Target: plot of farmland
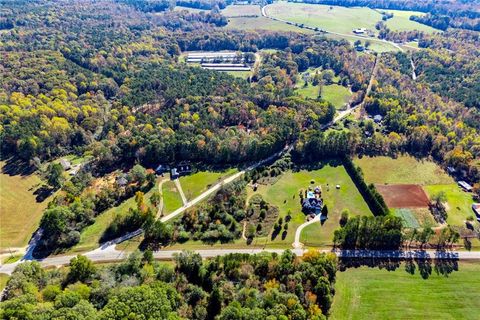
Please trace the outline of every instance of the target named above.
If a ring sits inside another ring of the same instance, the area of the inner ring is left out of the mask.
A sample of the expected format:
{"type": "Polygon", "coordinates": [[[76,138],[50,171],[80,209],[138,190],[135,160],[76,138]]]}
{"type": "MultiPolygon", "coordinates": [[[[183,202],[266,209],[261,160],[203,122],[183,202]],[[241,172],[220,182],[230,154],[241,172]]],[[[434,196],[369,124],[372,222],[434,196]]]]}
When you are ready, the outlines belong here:
{"type": "Polygon", "coordinates": [[[429,203],[429,199],[427,195],[420,185],[415,185],[411,184],[409,185],[377,185],[376,187],[384,199],[389,208],[409,208],[424,207],[428,207],[429,203]]]}

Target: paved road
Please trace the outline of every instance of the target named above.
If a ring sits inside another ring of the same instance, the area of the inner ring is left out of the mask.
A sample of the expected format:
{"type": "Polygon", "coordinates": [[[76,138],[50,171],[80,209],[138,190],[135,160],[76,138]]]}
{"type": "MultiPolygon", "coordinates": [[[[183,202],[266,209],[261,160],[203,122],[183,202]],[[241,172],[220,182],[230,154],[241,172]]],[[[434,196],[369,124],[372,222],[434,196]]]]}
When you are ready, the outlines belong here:
{"type": "MultiPolygon", "coordinates": [[[[463,260],[480,260],[480,252],[476,251],[471,252],[463,251],[453,252],[455,251],[417,251],[413,250],[409,251],[381,251],[359,250],[332,251],[324,250],[318,250],[325,253],[331,252],[342,258],[365,258],[398,259],[428,259],[463,260]]],[[[120,251],[116,250],[113,245],[106,248],[100,248],[85,254],[89,259],[95,262],[114,262],[123,260],[128,256],[129,252],[120,251]]],[[[210,258],[233,253],[256,254],[263,252],[274,252],[280,254],[286,250],[282,249],[261,249],[257,248],[247,249],[216,249],[194,250],[204,258],[210,258]]],[[[67,265],[74,256],[57,256],[47,258],[42,260],[38,260],[42,266],[47,267],[67,265]]],[[[163,250],[154,252],[154,258],[159,259],[171,259],[181,251],[177,250],[163,250]]],[[[0,266],[0,273],[11,274],[16,266],[22,262],[17,262],[0,266]]],[[[301,257],[307,250],[297,248],[290,250],[301,257]]]]}
{"type": "Polygon", "coordinates": [[[303,247],[303,245],[300,241],[300,238],[302,230],[307,226],[316,222],[319,222],[320,220],[320,215],[316,215],[314,219],[311,220],[304,223],[297,228],[295,234],[295,239],[292,245],[294,247],[292,248],[298,249],[303,247]]]}

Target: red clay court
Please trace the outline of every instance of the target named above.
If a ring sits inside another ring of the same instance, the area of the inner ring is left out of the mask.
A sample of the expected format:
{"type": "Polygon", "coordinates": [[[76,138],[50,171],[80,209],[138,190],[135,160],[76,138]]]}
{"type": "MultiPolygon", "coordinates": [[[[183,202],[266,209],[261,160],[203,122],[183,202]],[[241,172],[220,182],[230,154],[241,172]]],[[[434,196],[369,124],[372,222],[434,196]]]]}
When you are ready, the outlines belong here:
{"type": "Polygon", "coordinates": [[[427,195],[423,189],[420,185],[410,184],[396,184],[394,185],[376,185],[377,189],[383,197],[388,207],[393,208],[409,208],[428,207],[430,201],[427,195]]]}

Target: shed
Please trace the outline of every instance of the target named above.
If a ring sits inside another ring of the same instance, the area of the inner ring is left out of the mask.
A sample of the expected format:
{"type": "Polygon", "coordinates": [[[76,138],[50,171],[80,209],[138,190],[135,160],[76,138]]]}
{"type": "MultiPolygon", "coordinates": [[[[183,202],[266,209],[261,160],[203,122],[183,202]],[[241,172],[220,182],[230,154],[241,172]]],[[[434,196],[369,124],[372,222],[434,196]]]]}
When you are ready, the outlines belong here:
{"type": "Polygon", "coordinates": [[[382,121],[383,119],[384,118],[380,115],[378,114],[374,116],[373,119],[375,123],[378,123],[382,121]]]}
{"type": "Polygon", "coordinates": [[[473,188],[471,185],[464,181],[459,181],[458,184],[464,191],[471,192],[473,188]]]}

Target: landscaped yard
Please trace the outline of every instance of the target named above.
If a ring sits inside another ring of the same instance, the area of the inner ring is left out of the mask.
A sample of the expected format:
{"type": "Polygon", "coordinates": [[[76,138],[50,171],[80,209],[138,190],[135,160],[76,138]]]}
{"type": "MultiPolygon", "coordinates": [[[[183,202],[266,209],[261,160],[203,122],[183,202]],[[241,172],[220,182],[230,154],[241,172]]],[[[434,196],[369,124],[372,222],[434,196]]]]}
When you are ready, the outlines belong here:
{"type": "Polygon", "coordinates": [[[414,275],[407,273],[403,265],[395,271],[380,270],[376,268],[361,267],[357,268],[351,268],[343,272],[337,272],[336,292],[331,310],[330,319],[340,320],[369,319],[367,320],[385,319],[478,319],[479,315],[480,287],[480,264],[476,262],[468,263],[459,263],[458,271],[454,271],[447,277],[436,274],[432,263],[432,273],[428,279],[424,280],[419,274],[418,269],[414,275]]]}
{"type": "MultiPolygon", "coordinates": [[[[270,236],[262,241],[268,246],[277,246],[290,247],[294,240],[295,231],[299,225],[305,222],[305,214],[301,212],[301,208],[299,194],[299,190],[314,186],[321,185],[323,190],[322,196],[328,209],[328,218],[322,226],[319,224],[313,224],[303,230],[301,240],[306,246],[327,246],[332,243],[333,231],[339,227],[338,221],[341,213],[344,209],[349,209],[352,215],[366,215],[371,214],[370,210],[343,167],[326,165],[323,168],[311,171],[302,170],[298,172],[288,172],[282,175],[278,181],[272,185],[259,185],[257,192],[261,194],[266,201],[278,207],[280,211],[280,216],[285,218],[289,210],[292,212],[292,219],[289,224],[288,231],[286,238],[282,240],[281,233],[276,239],[272,241],[270,236]],[[340,185],[340,189],[335,188],[336,183],[340,185]],[[331,188],[327,188],[327,182],[331,188]]],[[[259,238],[256,243],[262,242],[259,238]]]]}
{"type": "Polygon", "coordinates": [[[26,176],[18,175],[10,175],[2,171],[6,162],[2,161],[0,165],[0,194],[0,249],[5,249],[11,247],[22,247],[27,245],[30,239],[32,234],[37,228],[43,212],[51,198],[46,199],[41,202],[37,202],[35,192],[42,184],[40,177],[34,173],[26,176]]]}
{"type": "Polygon", "coordinates": [[[230,169],[223,171],[203,171],[195,173],[190,175],[184,176],[179,178],[182,188],[187,199],[189,200],[193,199],[209,188],[212,185],[220,181],[220,180],[237,172],[237,169],[230,169]]]}
{"type": "Polygon", "coordinates": [[[432,161],[424,160],[420,160],[410,156],[400,156],[396,159],[389,157],[370,157],[364,156],[363,158],[354,160],[355,164],[360,166],[364,174],[365,179],[368,183],[381,184],[418,184],[423,186],[427,185],[444,184],[451,184],[455,181],[444,170],[432,161]]]}

